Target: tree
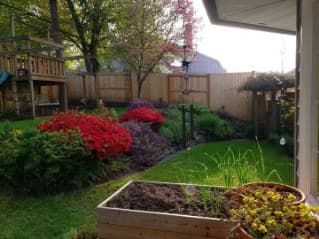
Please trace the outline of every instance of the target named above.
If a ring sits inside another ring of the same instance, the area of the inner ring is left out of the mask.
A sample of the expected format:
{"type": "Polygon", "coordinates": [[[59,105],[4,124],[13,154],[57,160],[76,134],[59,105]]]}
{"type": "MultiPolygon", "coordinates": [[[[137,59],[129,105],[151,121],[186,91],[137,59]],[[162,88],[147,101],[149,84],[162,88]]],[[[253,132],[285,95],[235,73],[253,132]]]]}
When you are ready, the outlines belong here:
{"type": "Polygon", "coordinates": [[[108,35],[109,26],[113,20],[113,9],[116,5],[114,1],[110,0],[66,0],[67,5],[69,10],[72,17],[73,22],[77,32],[78,38],[78,42],[74,41],[77,47],[81,50],[83,54],[86,67],[88,72],[95,73],[99,71],[98,52],[98,48],[102,45],[103,41],[108,40],[107,33],[108,35]]]}
{"type": "MultiPolygon", "coordinates": [[[[186,9],[182,9],[177,5],[177,1],[167,0],[130,0],[123,4],[120,12],[123,20],[117,22],[115,27],[116,31],[113,41],[113,48],[120,59],[131,68],[129,69],[136,73],[137,89],[137,97],[141,98],[142,87],[149,73],[153,71],[158,66],[162,64],[165,65],[173,59],[174,54],[182,50],[184,36],[185,38],[183,19],[186,15],[186,9]]],[[[191,3],[188,7],[192,8],[191,3]]],[[[192,33],[190,36],[193,37],[192,33]]]]}
{"type": "MultiPolygon", "coordinates": [[[[62,42],[59,24],[59,20],[58,7],[57,0],[49,0],[50,15],[51,21],[51,30],[53,38],[53,41],[57,43],[62,44],[62,42]]],[[[61,59],[63,58],[63,54],[62,49],[58,49],[57,48],[56,53],[57,58],[61,59]]]]}

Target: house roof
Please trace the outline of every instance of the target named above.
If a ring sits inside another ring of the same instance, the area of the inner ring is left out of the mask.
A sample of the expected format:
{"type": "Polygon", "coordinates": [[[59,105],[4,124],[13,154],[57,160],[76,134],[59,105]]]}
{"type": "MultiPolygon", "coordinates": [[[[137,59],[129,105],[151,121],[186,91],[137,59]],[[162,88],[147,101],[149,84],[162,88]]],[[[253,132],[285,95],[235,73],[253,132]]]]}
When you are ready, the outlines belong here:
{"type": "Polygon", "coordinates": [[[297,10],[296,0],[202,0],[204,4],[211,23],[216,24],[245,28],[290,34],[296,34],[296,8],[297,10]]]}
{"type": "Polygon", "coordinates": [[[226,70],[218,60],[214,58],[198,52],[195,56],[190,65],[189,64],[189,68],[188,72],[191,73],[207,74],[214,73],[226,73],[226,70]]]}
{"type": "Polygon", "coordinates": [[[251,91],[255,92],[259,91],[263,92],[268,91],[272,92],[273,91],[277,91],[281,89],[286,89],[291,88],[295,86],[295,75],[293,74],[268,73],[258,73],[260,74],[253,75],[249,78],[247,82],[240,88],[240,91],[251,91]]]}

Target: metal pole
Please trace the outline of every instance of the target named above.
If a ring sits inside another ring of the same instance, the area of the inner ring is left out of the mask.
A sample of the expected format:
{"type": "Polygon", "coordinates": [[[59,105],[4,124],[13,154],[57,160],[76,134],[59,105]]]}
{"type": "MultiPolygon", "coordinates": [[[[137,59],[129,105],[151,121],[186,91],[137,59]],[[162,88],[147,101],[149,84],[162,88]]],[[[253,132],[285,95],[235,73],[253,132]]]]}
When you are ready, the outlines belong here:
{"type": "Polygon", "coordinates": [[[183,145],[185,149],[187,147],[186,132],[186,116],[185,118],[186,114],[185,105],[183,105],[182,108],[182,119],[183,135],[183,145]]]}
{"type": "Polygon", "coordinates": [[[194,141],[194,107],[192,103],[190,106],[190,136],[194,141]]]}

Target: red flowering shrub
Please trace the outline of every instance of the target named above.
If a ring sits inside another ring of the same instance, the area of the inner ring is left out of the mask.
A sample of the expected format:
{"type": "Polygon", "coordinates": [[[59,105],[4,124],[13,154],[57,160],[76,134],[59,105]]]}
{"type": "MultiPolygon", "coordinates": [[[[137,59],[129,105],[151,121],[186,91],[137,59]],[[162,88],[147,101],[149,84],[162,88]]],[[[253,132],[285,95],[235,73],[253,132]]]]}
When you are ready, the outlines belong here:
{"type": "Polygon", "coordinates": [[[97,116],[86,114],[73,112],[72,111],[57,115],[46,121],[37,126],[40,131],[48,131],[50,132],[61,131],[65,132],[78,130],[81,134],[85,143],[85,147],[90,150],[94,150],[98,152],[99,159],[103,159],[109,155],[117,155],[128,150],[130,146],[131,142],[131,137],[126,129],[113,122],[108,118],[102,118],[97,116]]]}
{"type": "Polygon", "coordinates": [[[130,110],[124,114],[119,118],[119,122],[131,121],[132,120],[143,122],[148,122],[154,124],[162,124],[164,121],[164,117],[159,113],[154,110],[147,108],[140,107],[138,108],[137,108],[130,110]]]}

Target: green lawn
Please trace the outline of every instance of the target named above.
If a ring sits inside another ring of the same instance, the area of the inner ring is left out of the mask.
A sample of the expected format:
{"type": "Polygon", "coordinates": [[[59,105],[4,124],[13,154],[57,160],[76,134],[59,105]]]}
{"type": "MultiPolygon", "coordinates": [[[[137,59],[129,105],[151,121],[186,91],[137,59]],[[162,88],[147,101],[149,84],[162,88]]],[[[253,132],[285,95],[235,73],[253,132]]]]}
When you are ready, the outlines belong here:
{"type": "MultiPolygon", "coordinates": [[[[19,130],[30,128],[34,128],[40,123],[49,118],[47,117],[40,117],[42,118],[37,118],[33,120],[31,119],[27,120],[23,120],[13,121],[9,123],[16,129],[21,129],[19,130]]],[[[5,121],[1,122],[0,123],[0,132],[1,130],[2,132],[3,128],[7,122],[5,121]]]]}
{"type": "MultiPolygon", "coordinates": [[[[96,225],[95,207],[99,203],[130,179],[170,181],[174,182],[186,180],[185,173],[190,168],[200,168],[198,163],[203,163],[209,168],[207,172],[208,180],[204,180],[204,177],[199,175],[191,179],[193,183],[210,183],[214,185],[222,185],[222,172],[216,168],[216,165],[203,154],[206,152],[210,154],[217,152],[224,153],[229,145],[236,152],[252,149],[257,153],[256,143],[252,141],[242,140],[240,141],[227,141],[205,144],[195,147],[190,151],[182,152],[152,168],[140,173],[129,176],[119,180],[112,181],[87,189],[74,192],[61,194],[56,196],[34,197],[17,196],[7,192],[0,192],[0,239],[33,239],[44,238],[48,239],[59,238],[71,238],[72,233],[76,230],[85,231],[95,231],[96,225]]],[[[293,160],[284,154],[279,147],[262,143],[266,165],[267,170],[276,168],[286,184],[293,184],[293,160]]]]}
{"type": "MultiPolygon", "coordinates": [[[[37,125],[50,117],[41,117],[33,120],[32,119],[26,120],[24,120],[10,121],[10,124],[16,129],[21,129],[19,130],[30,128],[35,128],[37,125]]],[[[115,110],[117,115],[119,116],[125,112],[126,112],[126,108],[122,107],[115,107],[114,110],[115,110]]],[[[0,131],[2,131],[4,126],[7,122],[8,121],[3,121],[1,122],[0,123],[0,131]]]]}

